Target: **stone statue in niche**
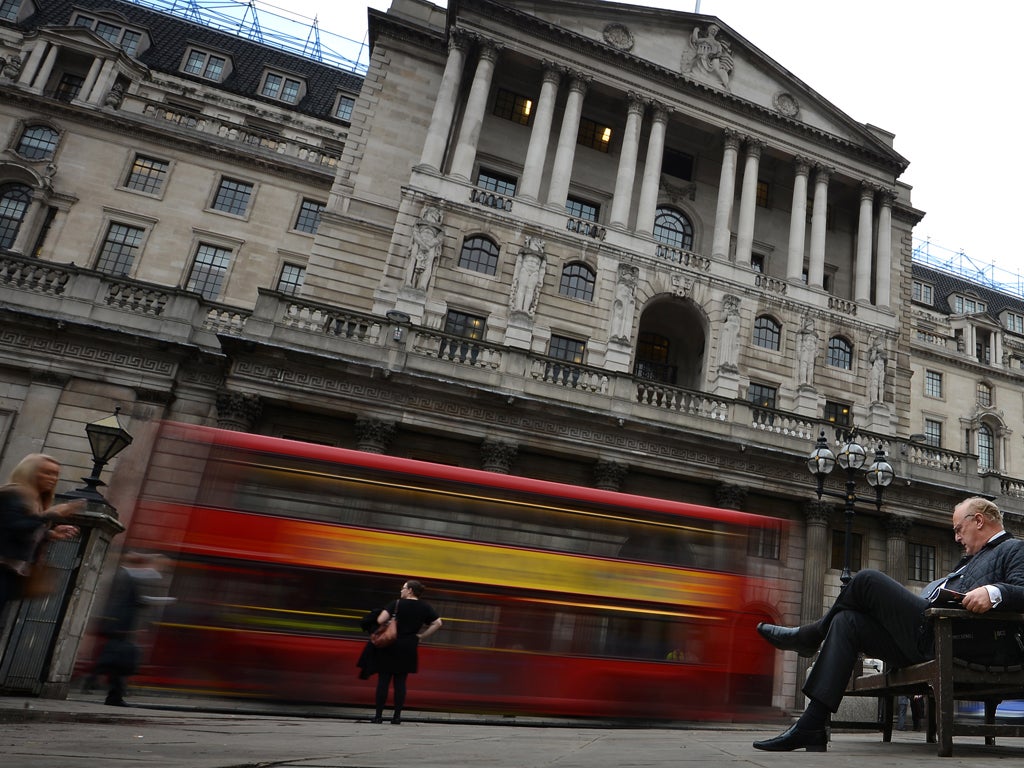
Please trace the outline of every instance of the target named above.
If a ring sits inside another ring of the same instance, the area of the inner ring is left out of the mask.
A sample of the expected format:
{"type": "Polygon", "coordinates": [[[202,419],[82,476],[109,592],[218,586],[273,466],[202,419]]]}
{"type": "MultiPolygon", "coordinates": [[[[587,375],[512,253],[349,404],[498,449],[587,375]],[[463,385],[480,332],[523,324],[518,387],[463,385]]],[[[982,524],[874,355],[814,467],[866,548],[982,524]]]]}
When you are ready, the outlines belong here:
{"type": "Polygon", "coordinates": [[[441,209],[433,205],[425,205],[419,218],[413,228],[407,282],[411,286],[419,290],[426,290],[437,262],[440,256],[443,237],[442,218],[441,209]]]}
{"type": "Polygon", "coordinates": [[[869,361],[870,365],[868,393],[870,402],[884,402],[885,375],[887,360],[887,354],[881,336],[875,336],[869,351],[869,361]]]}
{"type": "Polygon", "coordinates": [[[518,256],[510,299],[510,311],[523,313],[532,317],[536,310],[546,265],[545,241],[537,237],[527,236],[518,256]]]}
{"type": "Polygon", "coordinates": [[[813,382],[815,361],[819,353],[819,335],[815,329],[814,320],[807,315],[803,320],[797,340],[798,374],[798,386],[813,386],[813,382]]]}
{"type": "Polygon", "coordinates": [[[618,275],[612,309],[610,335],[611,339],[629,342],[631,334],[635,305],[635,292],[639,272],[637,268],[626,265],[620,265],[618,275]]]}
{"type": "Polygon", "coordinates": [[[690,39],[691,50],[686,51],[683,56],[682,71],[704,77],[729,91],[731,74],[734,66],[730,45],[725,41],[719,39],[720,28],[714,24],[707,26],[707,32],[702,35],[700,27],[694,27],[690,39]]]}
{"type": "Polygon", "coordinates": [[[724,304],[724,315],[719,344],[719,369],[732,372],[738,372],[738,366],[739,336],[741,320],[739,309],[739,298],[730,295],[725,297],[724,304]]]}

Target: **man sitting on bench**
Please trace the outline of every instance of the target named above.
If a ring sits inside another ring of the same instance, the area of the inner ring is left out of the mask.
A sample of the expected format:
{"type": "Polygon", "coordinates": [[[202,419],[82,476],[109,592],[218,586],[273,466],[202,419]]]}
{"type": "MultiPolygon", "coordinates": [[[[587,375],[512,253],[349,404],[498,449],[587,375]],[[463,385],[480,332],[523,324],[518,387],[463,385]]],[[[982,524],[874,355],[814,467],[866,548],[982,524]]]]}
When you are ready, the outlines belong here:
{"type": "MultiPolygon", "coordinates": [[[[955,506],[952,519],[954,538],[965,549],[965,555],[953,572],[927,586],[919,596],[878,570],[863,570],[854,575],[823,618],[811,624],[792,628],[762,623],[756,629],[772,646],[808,657],[821,650],[802,690],[808,698],[807,708],[795,724],[779,736],[752,744],[757,749],[768,751],[827,750],[826,728],[829,714],[837,711],[859,653],[878,658],[895,667],[905,667],[934,658],[934,636],[922,613],[931,605],[930,598],[939,594],[961,593],[960,607],[977,614],[991,610],[1024,611],[1024,540],[1015,538],[1003,528],[1002,511],[988,499],[972,497],[955,506]]],[[[973,639],[956,632],[956,644],[968,643],[957,656],[986,660],[987,664],[1007,664],[1024,662],[1024,642],[1019,633],[1000,632],[998,621],[992,629],[975,631],[973,639]]]]}

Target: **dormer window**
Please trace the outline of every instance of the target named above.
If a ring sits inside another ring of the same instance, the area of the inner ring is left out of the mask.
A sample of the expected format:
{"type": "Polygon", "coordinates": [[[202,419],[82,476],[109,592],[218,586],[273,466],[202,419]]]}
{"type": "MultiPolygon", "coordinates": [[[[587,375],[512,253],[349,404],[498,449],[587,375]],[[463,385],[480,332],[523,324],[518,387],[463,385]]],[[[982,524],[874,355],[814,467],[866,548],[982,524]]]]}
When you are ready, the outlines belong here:
{"type": "Polygon", "coordinates": [[[276,72],[266,72],[260,90],[260,94],[265,97],[291,104],[297,103],[305,93],[305,85],[301,80],[276,72]]]}
{"type": "Polygon", "coordinates": [[[90,29],[99,37],[120,48],[130,56],[137,56],[149,46],[143,45],[144,35],[143,31],[129,28],[115,20],[97,17],[79,13],[73,16],[72,25],[90,29]]]}
{"type": "Polygon", "coordinates": [[[230,71],[230,63],[227,57],[197,48],[188,48],[182,68],[183,73],[192,75],[216,82],[222,82],[230,71]]]}
{"type": "Polygon", "coordinates": [[[973,314],[986,311],[986,306],[985,302],[979,300],[971,297],[956,295],[953,298],[953,309],[956,314],[973,314]]]}
{"type": "Polygon", "coordinates": [[[0,0],[0,20],[9,21],[17,21],[18,13],[22,0],[0,0]]]}
{"type": "Polygon", "coordinates": [[[335,118],[347,123],[351,121],[352,114],[354,110],[355,99],[349,96],[339,94],[337,103],[334,112],[335,118]]]}
{"type": "Polygon", "coordinates": [[[1024,334],[1024,315],[1012,312],[1006,312],[1004,315],[1004,327],[1009,331],[1018,334],[1024,334]]]}
{"type": "Polygon", "coordinates": [[[934,296],[933,287],[931,284],[918,280],[914,280],[912,287],[912,300],[915,302],[928,305],[932,305],[934,296]]]}

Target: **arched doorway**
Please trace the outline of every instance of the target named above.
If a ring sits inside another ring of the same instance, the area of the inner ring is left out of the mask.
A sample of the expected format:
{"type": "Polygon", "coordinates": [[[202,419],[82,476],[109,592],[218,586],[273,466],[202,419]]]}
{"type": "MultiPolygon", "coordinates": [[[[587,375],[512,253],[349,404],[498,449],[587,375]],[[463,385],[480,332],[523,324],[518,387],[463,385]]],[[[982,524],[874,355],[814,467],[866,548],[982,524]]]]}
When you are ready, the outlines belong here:
{"type": "Polygon", "coordinates": [[[708,320],[702,309],[691,300],[670,296],[653,298],[643,310],[640,320],[637,347],[634,357],[634,373],[637,377],[694,390],[701,390],[704,380],[706,339],[708,332],[708,320]]]}

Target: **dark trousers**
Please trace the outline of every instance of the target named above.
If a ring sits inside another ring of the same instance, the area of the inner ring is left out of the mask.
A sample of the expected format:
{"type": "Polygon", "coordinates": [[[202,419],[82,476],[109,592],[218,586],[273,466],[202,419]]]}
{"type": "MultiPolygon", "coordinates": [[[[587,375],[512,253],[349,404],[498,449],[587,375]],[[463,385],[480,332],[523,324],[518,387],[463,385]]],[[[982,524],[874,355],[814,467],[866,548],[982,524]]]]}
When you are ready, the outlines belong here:
{"type": "Polygon", "coordinates": [[[402,711],[406,697],[408,673],[402,672],[379,671],[376,692],[376,716],[381,718],[386,702],[389,687],[393,679],[394,687],[394,715],[399,715],[402,711]]]}
{"type": "Polygon", "coordinates": [[[880,571],[864,570],[857,573],[841,592],[831,609],[819,622],[824,638],[819,654],[803,688],[805,695],[823,704],[833,712],[837,710],[859,654],[881,659],[889,665],[900,667],[922,662],[933,656],[930,633],[925,633],[923,612],[927,606],[927,601],[880,571]]]}

